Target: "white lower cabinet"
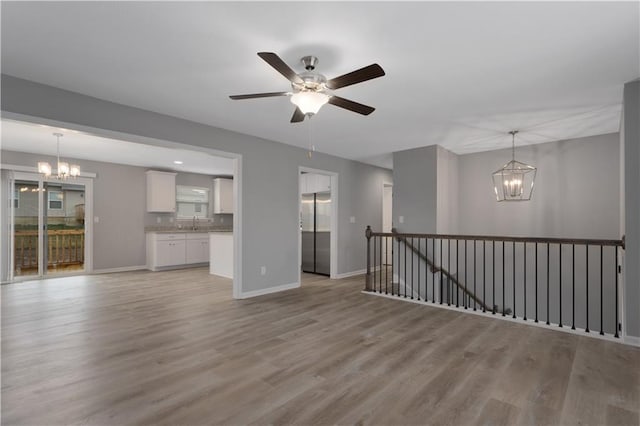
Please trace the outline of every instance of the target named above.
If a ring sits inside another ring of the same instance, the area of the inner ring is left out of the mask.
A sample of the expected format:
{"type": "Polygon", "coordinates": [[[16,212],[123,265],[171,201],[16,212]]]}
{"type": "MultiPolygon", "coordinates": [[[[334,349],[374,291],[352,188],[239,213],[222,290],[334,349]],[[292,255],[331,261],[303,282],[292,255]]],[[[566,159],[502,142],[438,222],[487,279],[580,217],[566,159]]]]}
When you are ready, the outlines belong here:
{"type": "Polygon", "coordinates": [[[147,268],[153,271],[166,268],[183,266],[192,264],[207,263],[209,260],[209,242],[207,233],[160,233],[152,232],[147,234],[147,268]]]}
{"type": "MultiPolygon", "coordinates": [[[[186,264],[209,262],[209,241],[207,237],[203,239],[186,239],[186,264]]],[[[187,235],[188,238],[191,235],[187,235]]]]}

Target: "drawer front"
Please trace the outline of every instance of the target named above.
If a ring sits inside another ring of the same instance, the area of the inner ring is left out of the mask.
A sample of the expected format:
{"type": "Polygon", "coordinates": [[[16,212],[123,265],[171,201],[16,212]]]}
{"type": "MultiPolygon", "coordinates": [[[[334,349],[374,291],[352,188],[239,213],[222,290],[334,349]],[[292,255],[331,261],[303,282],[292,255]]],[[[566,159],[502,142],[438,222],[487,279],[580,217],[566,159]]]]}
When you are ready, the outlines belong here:
{"type": "Polygon", "coordinates": [[[181,240],[185,240],[185,234],[183,233],[177,233],[163,234],[159,233],[154,235],[157,241],[162,241],[181,240]]]}
{"type": "Polygon", "coordinates": [[[186,239],[189,240],[197,240],[204,239],[208,240],[208,233],[187,233],[186,235],[186,239]]]}

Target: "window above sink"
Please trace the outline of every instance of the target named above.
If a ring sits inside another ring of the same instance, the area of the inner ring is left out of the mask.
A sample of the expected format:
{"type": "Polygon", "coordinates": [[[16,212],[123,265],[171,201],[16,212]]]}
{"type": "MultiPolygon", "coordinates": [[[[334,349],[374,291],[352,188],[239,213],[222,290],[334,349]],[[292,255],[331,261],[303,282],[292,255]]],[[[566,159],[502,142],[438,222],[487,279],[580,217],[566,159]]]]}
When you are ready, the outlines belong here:
{"type": "Polygon", "coordinates": [[[209,212],[210,188],[190,186],[178,185],[176,187],[176,205],[177,219],[208,218],[209,216],[209,212]]]}

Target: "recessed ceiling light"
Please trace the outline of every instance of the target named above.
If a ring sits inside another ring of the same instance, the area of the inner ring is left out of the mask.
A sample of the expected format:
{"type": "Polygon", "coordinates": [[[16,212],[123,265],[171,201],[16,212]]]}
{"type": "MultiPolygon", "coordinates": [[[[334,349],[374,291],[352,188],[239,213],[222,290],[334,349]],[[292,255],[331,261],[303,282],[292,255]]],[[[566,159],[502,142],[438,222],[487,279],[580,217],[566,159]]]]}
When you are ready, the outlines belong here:
{"type": "Polygon", "coordinates": [[[176,160],[172,162],[175,163],[173,164],[180,165],[184,163],[182,162],[184,161],[176,160]]]}

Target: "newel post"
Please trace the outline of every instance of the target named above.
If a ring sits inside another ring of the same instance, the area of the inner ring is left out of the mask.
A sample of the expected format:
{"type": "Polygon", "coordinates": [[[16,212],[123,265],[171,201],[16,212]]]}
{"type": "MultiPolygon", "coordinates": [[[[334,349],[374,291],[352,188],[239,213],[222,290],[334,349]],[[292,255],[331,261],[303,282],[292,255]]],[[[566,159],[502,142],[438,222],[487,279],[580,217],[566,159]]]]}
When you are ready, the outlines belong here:
{"type": "Polygon", "coordinates": [[[366,255],[367,261],[366,272],[366,276],[365,291],[371,291],[371,261],[370,257],[371,245],[371,241],[372,231],[370,226],[368,225],[366,229],[365,234],[367,241],[366,255]]]}

